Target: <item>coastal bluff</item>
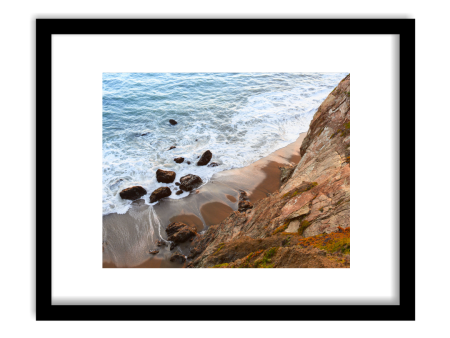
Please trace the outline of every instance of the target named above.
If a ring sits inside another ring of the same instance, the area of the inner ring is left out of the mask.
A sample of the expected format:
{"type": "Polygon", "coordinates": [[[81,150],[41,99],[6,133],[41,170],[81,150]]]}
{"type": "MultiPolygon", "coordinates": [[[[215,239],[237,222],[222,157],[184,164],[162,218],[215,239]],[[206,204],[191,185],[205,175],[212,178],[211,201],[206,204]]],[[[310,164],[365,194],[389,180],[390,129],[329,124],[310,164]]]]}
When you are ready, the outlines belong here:
{"type": "Polygon", "coordinates": [[[210,226],[204,233],[196,236],[192,244],[188,267],[193,268],[209,267],[222,268],[350,268],[350,73],[338,85],[321,104],[314,116],[300,148],[301,159],[297,165],[282,168],[282,185],[278,191],[254,203],[252,208],[245,208],[231,213],[228,217],[218,224],[210,226]]]}

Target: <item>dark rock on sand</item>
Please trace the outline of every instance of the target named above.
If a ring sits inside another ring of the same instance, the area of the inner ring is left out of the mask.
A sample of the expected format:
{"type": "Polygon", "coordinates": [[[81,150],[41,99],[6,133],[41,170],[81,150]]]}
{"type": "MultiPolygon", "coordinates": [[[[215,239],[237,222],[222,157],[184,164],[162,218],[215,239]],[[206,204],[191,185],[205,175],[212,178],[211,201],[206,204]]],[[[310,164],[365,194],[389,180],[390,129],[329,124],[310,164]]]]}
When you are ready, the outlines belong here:
{"type": "Polygon", "coordinates": [[[171,171],[167,171],[159,169],[158,169],[156,173],[156,177],[158,182],[167,183],[171,183],[175,180],[176,174],[175,172],[171,171]]]}
{"type": "Polygon", "coordinates": [[[152,192],[152,193],[150,197],[150,203],[154,203],[163,198],[170,196],[172,192],[171,192],[170,188],[166,187],[161,187],[152,192]]]}
{"type": "Polygon", "coordinates": [[[170,119],[169,122],[171,125],[176,125],[177,123],[178,122],[172,119],[170,119]]]}
{"type": "Polygon", "coordinates": [[[180,183],[179,182],[175,182],[176,187],[177,186],[180,186],[180,183]]]}
{"type": "Polygon", "coordinates": [[[203,183],[202,179],[198,176],[191,174],[184,176],[180,179],[180,189],[186,191],[190,191],[196,188],[202,184],[203,183]]]}
{"type": "Polygon", "coordinates": [[[192,163],[189,161],[187,161],[187,164],[190,165],[192,163]]]}
{"type": "Polygon", "coordinates": [[[159,240],[158,240],[155,242],[158,247],[162,246],[166,246],[167,245],[165,241],[159,240]]]}
{"type": "Polygon", "coordinates": [[[176,148],[176,146],[172,146],[167,150],[171,150],[176,148]]]}
{"type": "Polygon", "coordinates": [[[215,167],[219,165],[219,164],[215,162],[211,162],[211,163],[206,166],[209,167],[215,167]]]}
{"type": "Polygon", "coordinates": [[[182,192],[184,191],[180,190],[176,192],[176,195],[180,195],[184,193],[182,192]]]}
{"type": "Polygon", "coordinates": [[[154,255],[160,252],[158,251],[160,250],[149,250],[149,254],[153,254],[154,255]]]}
{"type": "Polygon", "coordinates": [[[145,136],[149,134],[150,134],[150,132],[146,132],[146,133],[141,134],[141,136],[145,136]]]}
{"type": "Polygon", "coordinates": [[[186,257],[183,255],[177,252],[175,252],[170,258],[171,263],[176,261],[180,263],[184,263],[186,261],[186,257]]]}
{"type": "Polygon", "coordinates": [[[240,201],[245,200],[249,200],[247,192],[246,192],[242,190],[240,190],[240,194],[239,199],[240,201]]]}
{"type": "Polygon", "coordinates": [[[177,245],[177,243],[173,242],[172,242],[170,246],[170,250],[173,250],[177,245]]]}
{"type": "Polygon", "coordinates": [[[147,192],[143,187],[139,186],[132,186],[134,187],[127,188],[121,191],[120,193],[120,197],[123,199],[134,200],[138,199],[142,196],[147,194],[147,192]]]}
{"type": "Polygon", "coordinates": [[[208,150],[204,152],[201,157],[197,164],[199,166],[203,166],[207,164],[208,164],[212,157],[212,152],[211,154],[210,150],[208,150]]]}
{"type": "Polygon", "coordinates": [[[249,201],[241,200],[238,205],[239,209],[238,207],[239,212],[244,212],[249,209],[253,208],[253,205],[249,201]]]}
{"type": "Polygon", "coordinates": [[[179,243],[183,243],[190,239],[192,237],[196,235],[196,231],[195,227],[187,225],[183,223],[179,222],[174,222],[170,224],[169,224],[167,228],[166,227],[166,232],[168,235],[168,240],[178,244],[179,243]]]}
{"type": "Polygon", "coordinates": [[[185,160],[184,159],[183,157],[176,157],[178,158],[174,158],[174,161],[177,163],[181,163],[185,160]]]}

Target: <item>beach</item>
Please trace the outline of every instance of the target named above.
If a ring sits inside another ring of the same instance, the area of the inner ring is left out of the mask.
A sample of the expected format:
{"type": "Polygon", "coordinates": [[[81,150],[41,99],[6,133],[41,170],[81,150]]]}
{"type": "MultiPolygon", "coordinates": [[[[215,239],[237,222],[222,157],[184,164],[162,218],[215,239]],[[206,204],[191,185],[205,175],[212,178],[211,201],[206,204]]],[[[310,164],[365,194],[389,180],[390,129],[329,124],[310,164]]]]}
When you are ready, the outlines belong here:
{"type": "Polygon", "coordinates": [[[232,213],[238,209],[239,196],[241,191],[245,191],[250,202],[254,203],[279,190],[281,173],[280,167],[288,165],[297,165],[300,160],[300,147],[307,133],[301,133],[295,141],[244,167],[216,172],[208,182],[182,199],[163,199],[153,206],[147,204],[142,200],[135,200],[126,214],[111,213],[103,216],[103,268],[179,268],[186,267],[187,263],[181,264],[169,260],[173,252],[178,251],[187,257],[190,252],[191,242],[179,244],[176,249],[171,251],[168,246],[157,246],[155,241],[168,239],[165,229],[171,222],[181,222],[194,227],[199,234],[207,230],[210,226],[218,224],[232,213]],[[150,254],[148,250],[160,250],[156,255],[150,254]]]}

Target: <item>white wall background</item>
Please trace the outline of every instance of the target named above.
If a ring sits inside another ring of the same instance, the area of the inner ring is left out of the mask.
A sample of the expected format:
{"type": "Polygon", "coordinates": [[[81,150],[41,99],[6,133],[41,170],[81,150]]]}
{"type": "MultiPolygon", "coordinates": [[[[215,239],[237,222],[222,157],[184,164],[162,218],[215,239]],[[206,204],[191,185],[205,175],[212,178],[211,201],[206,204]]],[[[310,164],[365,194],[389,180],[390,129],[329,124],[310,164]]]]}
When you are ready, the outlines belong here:
{"type": "Polygon", "coordinates": [[[323,336],[343,337],[416,336],[444,336],[446,331],[447,304],[450,299],[448,288],[449,280],[447,239],[450,234],[450,223],[446,214],[450,184],[447,177],[448,170],[447,129],[450,119],[446,102],[450,72],[448,65],[450,47],[446,35],[450,27],[446,9],[441,1],[378,1],[367,6],[363,1],[327,1],[302,3],[293,1],[229,1],[225,2],[199,1],[152,2],[148,1],[79,1],[73,3],[58,1],[32,1],[2,2],[0,9],[0,27],[2,46],[0,56],[0,95],[2,99],[1,148],[2,160],[1,172],[3,193],[0,198],[3,213],[1,253],[3,267],[0,282],[0,314],[1,330],[6,336],[69,337],[107,335],[112,337],[168,334],[168,323],[143,322],[133,323],[120,322],[112,323],[93,322],[79,323],[63,323],[35,322],[34,293],[34,172],[35,157],[33,153],[35,120],[34,111],[34,46],[34,19],[40,17],[254,17],[416,17],[417,70],[416,77],[417,140],[416,225],[418,242],[416,260],[417,301],[416,322],[396,323],[392,322],[380,323],[246,323],[225,324],[209,323],[182,323],[182,331],[176,332],[172,323],[170,332],[199,337],[227,337],[235,331],[252,330],[252,335],[267,336],[290,334],[316,335],[319,324],[323,336]]]}

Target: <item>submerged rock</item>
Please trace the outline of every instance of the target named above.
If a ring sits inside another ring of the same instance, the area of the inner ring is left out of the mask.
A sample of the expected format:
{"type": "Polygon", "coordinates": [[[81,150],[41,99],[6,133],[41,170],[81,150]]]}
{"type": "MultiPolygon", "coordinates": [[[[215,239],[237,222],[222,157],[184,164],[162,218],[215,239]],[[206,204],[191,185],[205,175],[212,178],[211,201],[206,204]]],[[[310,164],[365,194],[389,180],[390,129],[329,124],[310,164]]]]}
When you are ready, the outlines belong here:
{"type": "Polygon", "coordinates": [[[151,133],[149,132],[145,132],[147,133],[142,133],[141,136],[145,136],[151,133]]]}
{"type": "Polygon", "coordinates": [[[183,163],[184,159],[183,157],[176,157],[178,158],[174,158],[174,161],[177,163],[183,163]]]}
{"type": "Polygon", "coordinates": [[[152,192],[152,193],[150,197],[150,203],[154,203],[163,198],[170,196],[172,192],[171,192],[170,188],[166,187],[161,187],[152,192]]]}
{"type": "Polygon", "coordinates": [[[132,203],[132,205],[138,206],[142,206],[145,205],[145,200],[143,199],[136,199],[138,200],[134,200],[132,203]]]}
{"type": "Polygon", "coordinates": [[[143,187],[139,186],[132,186],[134,187],[127,188],[121,191],[120,193],[120,197],[123,199],[134,200],[138,199],[143,196],[147,194],[147,192],[143,187]]]}
{"type": "Polygon", "coordinates": [[[178,122],[172,119],[170,119],[169,122],[171,125],[176,125],[177,123],[178,122]]]}
{"type": "Polygon", "coordinates": [[[179,252],[174,252],[170,258],[170,261],[173,262],[184,263],[186,261],[186,257],[180,253],[179,252]]]}
{"type": "Polygon", "coordinates": [[[203,166],[207,164],[208,164],[212,157],[212,154],[210,150],[206,150],[202,155],[200,159],[197,163],[198,166],[203,166]]]}
{"type": "Polygon", "coordinates": [[[211,163],[206,166],[209,167],[215,167],[219,165],[219,164],[215,162],[211,162],[211,163]]]}
{"type": "Polygon", "coordinates": [[[183,176],[180,180],[180,189],[184,191],[191,191],[199,186],[203,183],[202,179],[199,176],[191,174],[187,174],[189,175],[183,176]]]}
{"type": "Polygon", "coordinates": [[[176,146],[172,146],[167,150],[171,150],[176,148],[176,146]]]}
{"type": "Polygon", "coordinates": [[[171,183],[175,180],[176,174],[175,172],[171,171],[167,171],[159,169],[156,172],[156,177],[158,182],[167,183],[171,183]]]}
{"type": "Polygon", "coordinates": [[[245,200],[241,200],[238,205],[238,211],[240,212],[244,212],[249,209],[252,209],[253,207],[252,203],[249,203],[251,202],[245,200]]]}
{"type": "Polygon", "coordinates": [[[195,227],[187,225],[183,223],[179,222],[174,222],[170,224],[169,224],[167,228],[166,227],[166,232],[168,236],[168,240],[173,242],[177,244],[186,242],[188,240],[192,237],[196,235],[196,231],[195,227]]]}

